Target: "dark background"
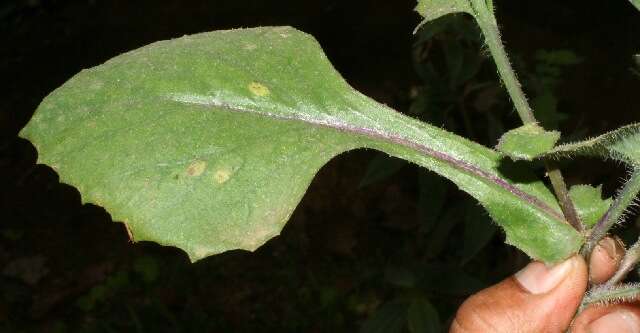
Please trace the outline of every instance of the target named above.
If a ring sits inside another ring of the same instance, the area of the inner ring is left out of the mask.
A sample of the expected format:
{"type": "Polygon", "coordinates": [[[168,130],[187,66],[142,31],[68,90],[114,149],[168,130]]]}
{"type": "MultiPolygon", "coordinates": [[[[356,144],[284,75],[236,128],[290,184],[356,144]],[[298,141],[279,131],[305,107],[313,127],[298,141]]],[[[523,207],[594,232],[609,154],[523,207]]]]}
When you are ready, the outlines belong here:
{"type": "MultiPolygon", "coordinates": [[[[406,112],[410,89],[420,82],[412,66],[412,31],[420,19],[412,10],[414,1],[292,1],[182,1],[30,0],[5,2],[0,9],[0,331],[14,332],[67,331],[90,332],[146,331],[221,332],[269,331],[315,332],[355,331],[384,304],[412,293],[435,294],[406,282],[424,261],[414,250],[419,247],[416,169],[406,166],[400,173],[364,189],[357,187],[373,152],[359,151],[338,157],[321,170],[282,235],[253,253],[234,251],[190,264],[182,251],[147,243],[131,244],[121,223],[113,223],[102,208],[80,204],[79,193],[72,187],[59,183],[52,169],[35,163],[37,155],[31,143],[16,136],[45,96],[82,69],[95,66],[116,55],[155,41],[209,30],[270,25],[291,25],[316,37],[335,66],[353,86],[377,100],[406,112]]],[[[561,126],[563,131],[574,132],[578,126],[593,135],[640,119],[638,98],[640,81],[632,72],[632,55],[640,52],[640,14],[626,1],[497,0],[497,16],[508,51],[526,64],[537,49],[571,49],[585,60],[568,72],[557,92],[564,112],[572,117],[561,126]]],[[[444,326],[467,293],[495,282],[522,266],[527,259],[503,244],[499,234],[474,263],[458,268],[474,280],[464,292],[430,297],[444,326]]],[[[625,171],[619,166],[589,161],[568,169],[568,182],[605,183],[605,191],[611,193],[625,171]]]]}

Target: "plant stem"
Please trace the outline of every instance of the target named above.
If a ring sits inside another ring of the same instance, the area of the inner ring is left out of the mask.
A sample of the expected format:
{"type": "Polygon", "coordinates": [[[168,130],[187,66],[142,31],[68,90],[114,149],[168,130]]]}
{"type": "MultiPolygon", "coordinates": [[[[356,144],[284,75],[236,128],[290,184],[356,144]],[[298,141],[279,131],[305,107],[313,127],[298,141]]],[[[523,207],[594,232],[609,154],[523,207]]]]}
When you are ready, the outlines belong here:
{"type": "Polygon", "coordinates": [[[573,203],[571,200],[567,189],[561,172],[556,165],[549,161],[545,161],[545,166],[553,188],[559,200],[560,206],[563,213],[568,222],[578,231],[582,233],[585,229],[583,224],[580,220],[576,211],[573,203]]]}
{"type": "Polygon", "coordinates": [[[636,283],[630,283],[618,286],[597,286],[588,291],[586,295],[583,299],[579,308],[578,313],[585,309],[589,304],[608,304],[633,301],[638,299],[640,295],[640,284],[636,283]]]}
{"type": "MultiPolygon", "coordinates": [[[[476,10],[476,18],[483,33],[487,44],[496,64],[500,76],[513,102],[519,116],[524,124],[537,123],[537,121],[528,102],[519,82],[511,65],[501,40],[499,31],[492,9],[487,7],[485,0],[472,0],[477,9],[482,8],[481,10],[476,10]]],[[[577,215],[573,204],[568,194],[567,188],[561,172],[558,168],[549,166],[549,164],[545,164],[554,192],[559,201],[561,209],[568,223],[574,227],[578,231],[582,232],[584,228],[577,215]]]]}
{"type": "Polygon", "coordinates": [[[629,271],[633,269],[640,260],[640,237],[626,252],[624,257],[621,262],[618,269],[615,273],[604,285],[611,286],[615,285],[620,282],[625,278],[629,271]]]}
{"type": "Polygon", "coordinates": [[[482,21],[479,25],[485,37],[486,42],[493,57],[499,73],[521,119],[524,124],[533,123],[537,122],[524,93],[508,59],[506,52],[500,39],[500,34],[493,14],[485,10],[479,10],[477,14],[477,20],[482,21]]]}
{"type": "Polygon", "coordinates": [[[593,228],[591,233],[581,251],[581,254],[586,257],[590,254],[600,240],[606,235],[608,231],[621,217],[640,191],[640,168],[635,168],[632,173],[631,176],[622,189],[618,194],[616,198],[608,210],[597,223],[593,228]]]}

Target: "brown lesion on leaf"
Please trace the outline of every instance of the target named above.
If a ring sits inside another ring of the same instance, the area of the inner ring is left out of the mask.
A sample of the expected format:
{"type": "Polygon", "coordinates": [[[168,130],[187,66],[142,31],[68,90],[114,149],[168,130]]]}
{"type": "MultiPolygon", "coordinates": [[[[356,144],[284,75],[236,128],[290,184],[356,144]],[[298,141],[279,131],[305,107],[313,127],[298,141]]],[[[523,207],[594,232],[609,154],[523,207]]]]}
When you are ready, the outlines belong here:
{"type": "Polygon", "coordinates": [[[217,170],[216,170],[214,174],[213,173],[213,178],[216,184],[222,184],[228,181],[231,177],[234,171],[228,168],[222,168],[217,170]]]}
{"type": "Polygon", "coordinates": [[[195,177],[199,176],[205,171],[207,163],[205,161],[199,160],[195,160],[197,161],[194,161],[188,166],[186,170],[186,174],[189,176],[195,177]]]}

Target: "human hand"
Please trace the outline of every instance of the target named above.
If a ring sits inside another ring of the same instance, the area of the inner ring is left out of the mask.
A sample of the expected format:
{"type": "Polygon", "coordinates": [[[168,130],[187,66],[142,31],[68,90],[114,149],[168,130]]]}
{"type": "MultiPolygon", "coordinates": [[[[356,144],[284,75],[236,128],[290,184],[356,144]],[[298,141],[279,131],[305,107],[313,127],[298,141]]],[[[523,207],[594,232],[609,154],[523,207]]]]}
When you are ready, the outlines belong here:
{"type": "Polygon", "coordinates": [[[627,333],[640,333],[640,305],[636,303],[627,303],[604,306],[591,306],[586,309],[571,323],[573,317],[587,288],[589,275],[593,283],[603,283],[613,275],[623,257],[624,249],[622,245],[610,238],[604,238],[592,253],[589,265],[589,272],[583,258],[577,255],[550,268],[539,262],[532,262],[514,275],[495,285],[473,295],[463,303],[459,309],[450,329],[451,333],[493,332],[565,332],[570,328],[572,333],[599,333],[604,332],[627,333]]]}

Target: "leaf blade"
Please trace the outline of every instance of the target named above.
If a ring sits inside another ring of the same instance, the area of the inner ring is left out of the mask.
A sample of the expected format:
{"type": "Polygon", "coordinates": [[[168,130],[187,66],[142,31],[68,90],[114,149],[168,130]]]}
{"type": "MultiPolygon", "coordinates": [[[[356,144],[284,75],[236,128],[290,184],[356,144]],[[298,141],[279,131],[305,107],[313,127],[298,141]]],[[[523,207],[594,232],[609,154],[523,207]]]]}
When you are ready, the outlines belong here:
{"type": "Polygon", "coordinates": [[[39,151],[39,161],[54,166],[63,181],[78,187],[85,201],[106,207],[116,220],[125,222],[136,240],[149,240],[182,248],[194,261],[216,253],[238,248],[253,250],[280,232],[317,171],[332,157],[352,149],[371,148],[411,161],[445,176],[480,201],[507,233],[507,240],[535,258],[551,262],[563,259],[576,251],[583,239],[564,222],[555,198],[540,181],[515,182],[508,180],[501,170],[504,158],[497,152],[403,115],[362,95],[349,86],[332,67],[313,37],[288,27],[268,27],[204,33],[152,44],[117,57],[98,67],[81,72],[45,99],[21,135],[31,140],[39,151]]]}

